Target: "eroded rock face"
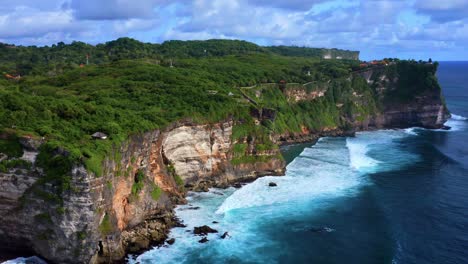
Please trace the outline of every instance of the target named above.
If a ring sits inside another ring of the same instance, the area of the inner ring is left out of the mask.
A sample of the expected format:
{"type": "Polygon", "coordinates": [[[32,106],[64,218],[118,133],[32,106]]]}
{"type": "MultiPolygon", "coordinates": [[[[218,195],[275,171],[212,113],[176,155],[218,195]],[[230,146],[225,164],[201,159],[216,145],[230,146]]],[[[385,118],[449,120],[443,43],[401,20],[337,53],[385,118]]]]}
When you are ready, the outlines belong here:
{"type": "MultiPolygon", "coordinates": [[[[183,194],[164,168],[160,150],[161,141],[159,130],[132,137],[103,162],[103,176],[98,177],[88,171],[81,165],[75,166],[70,172],[69,187],[58,196],[53,196],[59,192],[56,185],[49,183],[44,184],[39,180],[47,176],[34,165],[36,154],[30,144],[23,147],[33,154],[26,156],[33,164],[29,170],[13,168],[7,173],[0,173],[0,213],[2,217],[0,223],[0,251],[31,251],[53,263],[94,263],[114,261],[122,259],[128,251],[144,244],[135,242],[149,240],[148,246],[160,240],[164,241],[165,235],[174,223],[170,214],[174,205],[183,201],[183,194]],[[145,174],[143,188],[136,193],[131,193],[137,171],[141,171],[145,174]],[[151,194],[156,186],[162,190],[156,201],[151,194]]],[[[57,150],[57,155],[65,155],[63,151],[57,150]]]]}
{"type": "Polygon", "coordinates": [[[228,171],[229,163],[229,152],[231,148],[232,122],[227,122],[219,124],[192,126],[180,126],[168,132],[164,137],[162,145],[162,149],[166,158],[173,164],[178,175],[187,183],[191,183],[212,178],[228,171]]]}
{"type": "Polygon", "coordinates": [[[396,106],[387,108],[384,113],[384,127],[406,127],[417,126],[429,128],[441,128],[450,116],[447,110],[440,100],[431,100],[430,98],[422,97],[417,100],[425,100],[428,105],[412,104],[396,106]]]}
{"type": "Polygon", "coordinates": [[[306,88],[300,89],[291,89],[286,91],[286,95],[288,99],[288,101],[292,102],[307,101],[313,100],[317,98],[322,97],[324,96],[327,90],[326,86],[322,88],[317,87],[315,90],[309,92],[306,88]]]}
{"type": "MultiPolygon", "coordinates": [[[[58,188],[50,183],[44,184],[39,180],[45,176],[43,171],[35,166],[36,151],[29,144],[24,158],[30,160],[34,165],[29,169],[12,169],[7,173],[0,173],[0,213],[2,217],[0,223],[0,251],[9,251],[32,252],[53,263],[105,263],[122,260],[128,252],[138,253],[153,245],[164,242],[171,227],[177,224],[172,211],[175,205],[184,202],[184,190],[176,182],[173,174],[168,169],[168,164],[173,164],[174,170],[191,189],[204,189],[216,185],[220,186],[243,179],[251,179],[268,174],[280,174],[284,169],[284,162],[276,159],[267,162],[233,166],[230,161],[232,144],[231,140],[233,121],[210,125],[176,124],[165,132],[155,131],[133,136],[104,160],[102,176],[98,177],[80,165],[74,166],[70,173],[70,186],[60,196],[60,201],[51,198],[58,188]],[[135,192],[135,183],[142,180],[142,188],[135,192]],[[137,178],[138,173],[144,173],[144,180],[137,178]]],[[[66,151],[58,149],[56,155],[67,155],[66,151]]]]}
{"type": "Polygon", "coordinates": [[[231,164],[232,156],[231,152],[233,143],[231,139],[232,133],[233,121],[209,125],[182,125],[171,130],[163,136],[162,147],[163,154],[167,161],[174,166],[176,172],[184,181],[188,188],[198,191],[204,191],[213,186],[224,187],[235,182],[251,180],[261,176],[270,175],[284,175],[285,165],[283,160],[275,157],[280,151],[272,149],[271,153],[257,153],[254,155],[264,155],[273,157],[267,161],[235,165],[231,164]]]}
{"type": "Polygon", "coordinates": [[[47,199],[47,193],[55,191],[53,186],[38,187],[37,183],[44,175],[33,167],[27,174],[16,175],[16,185],[11,175],[5,174],[1,175],[8,184],[9,194],[5,192],[0,195],[0,200],[3,205],[0,210],[2,217],[0,229],[1,250],[7,250],[32,251],[54,262],[71,263],[78,263],[89,260],[94,253],[96,236],[92,224],[95,218],[95,212],[90,187],[95,179],[88,174],[81,166],[73,169],[70,183],[74,191],[65,192],[60,203],[53,202],[47,199]],[[6,199],[5,194],[10,198],[6,199]],[[38,195],[43,197],[38,199],[38,195]],[[85,255],[85,259],[80,258],[85,255]],[[11,185],[15,184],[16,188],[11,185]]]}

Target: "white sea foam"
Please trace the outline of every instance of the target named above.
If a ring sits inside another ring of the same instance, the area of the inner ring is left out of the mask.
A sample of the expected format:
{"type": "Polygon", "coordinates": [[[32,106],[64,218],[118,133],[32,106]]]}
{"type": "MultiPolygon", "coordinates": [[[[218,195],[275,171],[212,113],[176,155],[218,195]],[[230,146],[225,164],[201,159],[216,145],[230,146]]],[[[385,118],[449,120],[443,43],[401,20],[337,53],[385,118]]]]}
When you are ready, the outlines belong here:
{"type": "Polygon", "coordinates": [[[468,118],[458,115],[454,114],[452,114],[451,117],[451,119],[456,120],[463,121],[467,121],[468,119],[468,118]]]}
{"type": "MultiPolygon", "coordinates": [[[[387,171],[397,169],[413,163],[421,158],[417,155],[403,149],[404,144],[399,142],[405,138],[416,135],[405,130],[379,130],[381,131],[369,132],[361,132],[357,134],[357,137],[347,139],[347,147],[349,148],[350,152],[351,167],[363,173],[371,173],[387,171]]],[[[412,131],[416,133],[417,129],[412,131]]]]}
{"type": "MultiPolygon", "coordinates": [[[[283,220],[285,216],[295,219],[310,213],[317,214],[333,205],[338,201],[356,195],[362,187],[370,183],[367,173],[388,170],[416,161],[418,157],[399,148],[398,140],[411,136],[401,129],[383,131],[358,133],[355,138],[324,138],[318,141],[316,145],[305,149],[287,168],[286,177],[264,177],[239,189],[211,190],[207,193],[191,193],[188,199],[188,204],[178,207],[176,211],[177,215],[188,226],[184,228],[174,228],[169,236],[176,239],[175,244],[146,252],[129,263],[170,263],[207,262],[219,263],[226,262],[243,262],[247,252],[249,263],[272,263],[270,258],[262,253],[264,248],[277,248],[281,251],[280,244],[262,231],[270,221],[283,220]],[[222,233],[228,231],[232,237],[228,239],[219,239],[220,234],[208,234],[209,242],[205,244],[197,243],[200,238],[191,234],[194,226],[209,225],[222,233]],[[269,182],[276,182],[278,187],[268,187],[269,182]],[[187,210],[188,207],[201,207],[197,210],[187,210]],[[212,225],[212,221],[220,222],[212,225]]],[[[294,232],[304,230],[316,230],[333,233],[333,226],[324,228],[310,224],[286,227],[294,232]]]]}
{"type": "Polygon", "coordinates": [[[292,162],[288,167],[287,175],[283,177],[267,177],[261,178],[237,191],[224,202],[217,211],[218,214],[222,214],[232,210],[253,207],[265,206],[296,201],[312,200],[339,195],[343,195],[351,188],[359,185],[362,180],[357,173],[349,169],[349,153],[345,147],[344,139],[327,139],[329,140],[319,142],[314,146],[310,148],[306,148],[301,155],[292,162]],[[268,183],[274,181],[278,186],[274,188],[269,188],[268,183]]]}
{"type": "Polygon", "coordinates": [[[410,135],[416,136],[418,135],[417,130],[421,128],[413,127],[411,128],[404,129],[405,132],[410,135]]]}
{"type": "Polygon", "coordinates": [[[361,170],[375,167],[381,162],[368,156],[367,153],[369,150],[369,145],[373,142],[365,141],[358,137],[354,138],[348,138],[346,146],[349,150],[350,154],[350,167],[357,170],[361,170]]]}
{"type": "Polygon", "coordinates": [[[444,132],[457,131],[461,131],[467,128],[468,124],[468,118],[458,115],[454,114],[453,113],[451,117],[444,125],[448,126],[452,129],[448,130],[436,130],[439,131],[444,132]]]}
{"type": "Polygon", "coordinates": [[[39,258],[35,256],[27,258],[22,257],[7,261],[2,263],[3,264],[47,264],[46,262],[39,258]]]}

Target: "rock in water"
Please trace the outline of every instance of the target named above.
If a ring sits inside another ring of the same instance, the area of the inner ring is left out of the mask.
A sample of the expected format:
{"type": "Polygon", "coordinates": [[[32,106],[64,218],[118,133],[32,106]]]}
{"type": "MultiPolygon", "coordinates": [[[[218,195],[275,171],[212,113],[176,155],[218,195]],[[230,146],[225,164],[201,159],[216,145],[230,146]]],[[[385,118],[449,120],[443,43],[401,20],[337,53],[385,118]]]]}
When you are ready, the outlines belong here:
{"type": "Polygon", "coordinates": [[[201,243],[205,243],[209,241],[207,238],[208,237],[203,237],[202,239],[197,242],[201,243]]]}
{"type": "Polygon", "coordinates": [[[243,186],[239,183],[237,183],[233,185],[233,187],[238,189],[242,187],[243,186]]]}
{"type": "Polygon", "coordinates": [[[269,185],[269,187],[275,187],[278,185],[274,182],[270,182],[269,185]]]}
{"type": "Polygon", "coordinates": [[[224,239],[228,237],[231,237],[228,232],[225,232],[221,237],[221,239],[224,239]]]}
{"type": "Polygon", "coordinates": [[[218,231],[206,225],[203,225],[205,226],[195,227],[193,233],[196,235],[207,235],[209,233],[218,233],[218,231]]]}
{"type": "Polygon", "coordinates": [[[170,238],[172,239],[167,240],[167,242],[169,245],[173,245],[175,242],[175,238],[170,238]]]}

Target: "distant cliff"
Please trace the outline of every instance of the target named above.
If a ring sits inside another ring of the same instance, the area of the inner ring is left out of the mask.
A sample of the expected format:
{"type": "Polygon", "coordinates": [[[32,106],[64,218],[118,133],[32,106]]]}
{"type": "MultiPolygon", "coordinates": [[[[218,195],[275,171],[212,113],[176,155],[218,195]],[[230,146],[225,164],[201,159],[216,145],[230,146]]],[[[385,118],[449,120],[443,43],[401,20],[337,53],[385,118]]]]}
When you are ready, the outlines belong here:
{"type": "Polygon", "coordinates": [[[326,59],[333,59],[354,60],[359,60],[359,56],[360,52],[358,51],[353,51],[336,49],[316,48],[301,47],[281,46],[273,46],[271,47],[267,47],[267,49],[277,54],[285,56],[308,57],[314,57],[326,59]]]}
{"type": "MultiPolygon", "coordinates": [[[[403,61],[392,65],[355,71],[347,71],[337,67],[328,67],[326,75],[318,75],[317,80],[304,83],[271,83],[239,88],[248,99],[235,97],[239,109],[233,109],[232,115],[213,122],[201,122],[190,118],[180,119],[161,128],[133,133],[119,144],[96,140],[88,144],[97,146],[108,143],[110,150],[97,165],[91,153],[84,151],[76,162],[70,162],[73,152],[61,146],[52,144],[54,139],[18,133],[10,128],[0,134],[1,144],[9,144],[0,159],[0,250],[7,251],[32,252],[54,263],[107,263],[121,260],[129,252],[139,252],[165,240],[170,228],[178,224],[173,214],[174,206],[184,202],[185,193],[190,190],[203,191],[212,186],[225,187],[241,181],[249,181],[265,175],[282,175],[285,171],[285,164],[278,147],[282,144],[315,140],[321,136],[352,136],[355,131],[383,128],[401,128],[415,126],[440,129],[449,116],[435,74],[437,65],[403,61]]],[[[135,97],[140,90],[131,90],[128,81],[123,84],[123,89],[129,89],[135,97]]],[[[64,118],[74,119],[73,113],[63,111],[64,118]]],[[[85,111],[96,111],[91,107],[85,111]]]]}
{"type": "Polygon", "coordinates": [[[52,76],[59,75],[71,69],[83,66],[88,62],[92,65],[103,64],[120,60],[128,60],[141,59],[150,60],[154,63],[167,65],[171,63],[177,64],[180,59],[231,56],[241,56],[254,54],[263,55],[279,55],[289,57],[300,57],[355,60],[359,60],[359,52],[346,50],[304,47],[277,46],[265,47],[250,42],[238,40],[214,39],[201,41],[195,40],[187,41],[173,40],[160,43],[145,43],[129,38],[120,38],[100,45],[93,45],[77,41],[67,44],[60,42],[51,46],[37,47],[18,46],[10,44],[0,43],[0,72],[8,72],[21,75],[39,74],[46,72],[52,76]],[[86,60],[85,54],[89,55],[86,60]]]}

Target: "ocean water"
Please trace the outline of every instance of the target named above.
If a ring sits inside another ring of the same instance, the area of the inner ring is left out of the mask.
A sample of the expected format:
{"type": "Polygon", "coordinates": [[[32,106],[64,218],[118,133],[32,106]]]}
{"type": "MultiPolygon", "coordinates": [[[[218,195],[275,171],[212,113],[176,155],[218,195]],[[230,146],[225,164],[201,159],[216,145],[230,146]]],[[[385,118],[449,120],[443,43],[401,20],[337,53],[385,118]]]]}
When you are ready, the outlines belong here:
{"type": "MultiPolygon", "coordinates": [[[[449,108],[454,115],[447,123],[453,129],[449,131],[413,128],[402,130],[387,130],[359,133],[353,138],[322,138],[315,144],[292,145],[283,150],[288,163],[286,177],[264,177],[239,189],[212,189],[207,193],[191,193],[188,198],[189,204],[176,208],[177,214],[188,227],[172,229],[170,236],[176,239],[175,244],[153,249],[141,255],[131,257],[128,263],[349,263],[437,263],[468,263],[468,118],[468,63],[442,63],[438,74],[449,108]],[[197,243],[202,238],[191,234],[194,226],[208,225],[218,230],[219,234],[209,234],[207,243],[197,243]],[[230,237],[225,239],[219,237],[225,232],[229,232],[230,237]],[[270,182],[276,182],[278,187],[267,187],[270,182]]],[[[8,263],[26,263],[26,259],[19,259],[8,263]]]]}
{"type": "Polygon", "coordinates": [[[358,133],[355,138],[323,138],[314,145],[308,144],[291,146],[284,150],[286,158],[290,162],[285,177],[264,177],[237,190],[233,188],[225,190],[213,189],[206,193],[192,193],[189,197],[189,204],[178,207],[177,214],[187,227],[173,229],[170,236],[177,240],[174,245],[156,248],[129,260],[130,263],[376,263],[468,263],[468,119],[468,62],[442,62],[438,75],[449,107],[454,116],[446,123],[453,128],[447,131],[414,128],[403,130],[388,130],[358,133]],[[192,235],[193,227],[207,224],[221,233],[208,235],[209,243],[197,243],[202,238],[192,235]],[[221,239],[220,234],[228,231],[231,238],[221,239]],[[268,187],[269,182],[276,182],[278,187],[268,187]],[[201,209],[188,210],[195,206],[201,209]]]}

